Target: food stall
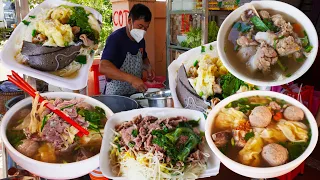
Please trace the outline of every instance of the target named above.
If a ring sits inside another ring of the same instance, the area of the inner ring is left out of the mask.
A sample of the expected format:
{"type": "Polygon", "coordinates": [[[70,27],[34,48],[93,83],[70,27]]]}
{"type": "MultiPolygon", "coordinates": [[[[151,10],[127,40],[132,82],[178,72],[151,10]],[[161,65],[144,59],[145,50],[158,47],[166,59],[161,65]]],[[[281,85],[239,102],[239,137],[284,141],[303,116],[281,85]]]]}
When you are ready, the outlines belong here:
{"type": "MultiPolygon", "coordinates": [[[[185,1],[174,0],[167,1],[165,23],[164,18],[164,5],[152,0],[143,2],[155,15],[145,38],[150,47],[148,53],[157,76],[145,81],[146,91],[123,96],[115,95],[103,95],[108,78],[99,72],[100,57],[93,55],[97,51],[103,16],[95,9],[61,0],[46,0],[27,13],[24,8],[19,10],[19,16],[24,17],[5,44],[1,54],[1,65],[10,70],[7,82],[0,84],[0,100],[5,102],[0,130],[4,163],[4,178],[19,179],[171,179],[226,178],[243,179],[252,178],[265,179],[270,178],[291,179],[304,172],[305,165],[314,157],[313,151],[317,149],[320,102],[320,94],[317,86],[297,84],[299,78],[317,64],[319,39],[314,25],[304,13],[294,6],[278,1],[209,1],[205,0],[185,1]],[[163,27],[157,25],[166,23],[167,32],[165,37],[164,30],[158,41],[163,47],[153,43],[163,27]],[[159,58],[158,54],[163,54],[165,41],[167,55],[159,58]],[[173,58],[172,50],[184,52],[173,58]],[[167,62],[166,73],[161,69],[167,62]]],[[[126,26],[129,11],[138,1],[112,1],[113,30],[126,26]]]]}

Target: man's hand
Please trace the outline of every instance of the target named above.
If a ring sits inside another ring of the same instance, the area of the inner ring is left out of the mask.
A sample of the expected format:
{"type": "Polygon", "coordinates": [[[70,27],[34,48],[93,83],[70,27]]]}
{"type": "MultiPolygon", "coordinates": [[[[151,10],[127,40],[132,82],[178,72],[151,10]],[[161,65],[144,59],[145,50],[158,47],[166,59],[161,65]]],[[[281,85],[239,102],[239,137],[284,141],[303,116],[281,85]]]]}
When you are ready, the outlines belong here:
{"type": "Polygon", "coordinates": [[[149,81],[153,81],[155,77],[155,72],[151,69],[153,68],[150,68],[146,70],[147,72],[147,80],[149,81]]]}
{"type": "Polygon", "coordinates": [[[134,88],[138,91],[141,92],[146,92],[147,88],[144,83],[142,79],[138,78],[135,76],[131,76],[130,81],[130,83],[133,87],[134,88]]]}

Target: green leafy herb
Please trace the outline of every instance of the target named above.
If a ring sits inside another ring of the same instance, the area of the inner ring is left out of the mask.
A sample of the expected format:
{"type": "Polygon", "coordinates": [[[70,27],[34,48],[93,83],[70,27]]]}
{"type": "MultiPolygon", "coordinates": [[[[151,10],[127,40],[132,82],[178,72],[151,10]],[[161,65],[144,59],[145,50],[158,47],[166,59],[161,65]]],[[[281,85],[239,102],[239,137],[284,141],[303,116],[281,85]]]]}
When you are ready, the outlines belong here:
{"type": "Polygon", "coordinates": [[[90,26],[88,19],[89,20],[88,16],[89,16],[84,8],[80,6],[76,6],[72,8],[73,12],[69,19],[68,24],[70,24],[71,27],[76,26],[80,27],[80,33],[78,34],[85,34],[89,37],[88,38],[92,40],[96,43],[99,39],[99,33],[91,28],[91,24],[90,26]]]}
{"type": "Polygon", "coordinates": [[[119,143],[115,144],[117,145],[118,152],[121,152],[121,147],[119,143]]]}
{"type": "Polygon", "coordinates": [[[128,143],[129,148],[130,146],[132,149],[135,145],[135,142],[131,141],[128,143]]]}
{"type": "Polygon", "coordinates": [[[283,39],[284,37],[284,35],[283,35],[279,37],[277,38],[279,39],[283,39]]]}
{"type": "Polygon", "coordinates": [[[203,96],[203,92],[201,91],[199,94],[200,98],[201,97],[203,96]]]}
{"type": "Polygon", "coordinates": [[[26,21],[28,20],[23,20],[22,23],[27,26],[32,22],[26,21]]]}
{"type": "Polygon", "coordinates": [[[34,28],[32,31],[32,37],[35,37],[36,35],[36,30],[34,28]]]}
{"type": "Polygon", "coordinates": [[[293,74],[290,73],[286,74],[286,77],[291,77],[292,75],[293,74]]]}
{"type": "Polygon", "coordinates": [[[203,113],[205,119],[207,119],[207,114],[205,113],[203,113]]]}
{"type": "Polygon", "coordinates": [[[305,48],[305,52],[309,53],[309,51],[310,53],[313,48],[313,46],[309,45],[305,48]]]}
{"type": "Polygon", "coordinates": [[[198,64],[199,62],[200,61],[196,60],[193,65],[195,68],[198,64]]]}
{"type": "Polygon", "coordinates": [[[300,57],[302,58],[298,58],[294,59],[297,61],[295,62],[301,62],[299,63],[304,62],[304,58],[300,57]]]}
{"type": "Polygon", "coordinates": [[[266,24],[264,24],[264,22],[257,16],[253,16],[250,20],[254,25],[255,29],[258,29],[256,30],[266,32],[268,30],[270,30],[266,24]]]}
{"type": "Polygon", "coordinates": [[[235,52],[236,51],[238,51],[240,47],[238,44],[234,47],[235,52]]]}
{"type": "Polygon", "coordinates": [[[132,135],[133,137],[137,137],[138,133],[138,131],[139,130],[135,129],[132,131],[132,135]]]}
{"type": "MultiPolygon", "coordinates": [[[[213,42],[217,40],[217,36],[219,29],[219,27],[215,21],[210,21],[208,24],[208,40],[209,44],[211,42],[213,42]]],[[[211,50],[213,50],[213,46],[212,49],[210,47],[210,51],[211,50]]]]}
{"type": "Polygon", "coordinates": [[[33,15],[28,16],[32,19],[35,19],[37,17],[33,15]]]}
{"type": "Polygon", "coordinates": [[[41,133],[43,129],[49,118],[47,114],[46,116],[43,117],[41,128],[41,133]]]}
{"type": "Polygon", "coordinates": [[[281,70],[285,72],[286,70],[287,72],[288,67],[284,66],[281,62],[279,58],[277,62],[278,66],[282,69],[281,70]]]}
{"type": "Polygon", "coordinates": [[[266,18],[262,20],[265,25],[272,31],[274,32],[278,32],[280,29],[278,27],[274,25],[272,20],[268,18],[266,18]]]}
{"type": "Polygon", "coordinates": [[[198,120],[190,120],[186,122],[192,127],[196,127],[199,126],[200,121],[200,117],[198,120]]]}
{"type": "Polygon", "coordinates": [[[247,23],[237,22],[233,25],[233,28],[235,28],[240,32],[248,32],[251,28],[251,26],[246,24],[247,23]]]}
{"type": "Polygon", "coordinates": [[[213,47],[210,43],[209,49],[212,50],[213,50],[213,47]]]}
{"type": "Polygon", "coordinates": [[[69,42],[64,42],[64,46],[66,47],[69,46],[69,42]]]}
{"type": "Polygon", "coordinates": [[[222,153],[226,155],[226,154],[228,150],[228,142],[227,144],[219,148],[219,149],[222,153]]]}
{"type": "Polygon", "coordinates": [[[278,41],[279,40],[275,39],[273,44],[273,48],[276,49],[276,44],[277,46],[278,41]]]}
{"type": "Polygon", "coordinates": [[[106,118],[105,111],[101,108],[96,106],[94,110],[92,111],[90,111],[86,109],[78,108],[77,111],[78,115],[79,115],[85,118],[86,122],[87,120],[89,124],[89,126],[88,128],[93,130],[97,132],[102,136],[102,134],[100,132],[100,127],[101,119],[102,119],[106,118]]]}
{"type": "Polygon", "coordinates": [[[205,51],[205,46],[201,46],[201,53],[204,53],[205,51]]]}
{"type": "Polygon", "coordinates": [[[23,131],[24,130],[7,130],[7,134],[8,140],[14,147],[20,146],[18,145],[22,144],[22,140],[25,139],[26,139],[26,137],[23,131]]]}
{"type": "Polygon", "coordinates": [[[87,63],[87,59],[86,55],[78,55],[75,60],[77,62],[81,64],[86,64],[87,63]]]}
{"type": "Polygon", "coordinates": [[[168,133],[162,130],[153,130],[151,134],[157,137],[152,139],[152,143],[156,144],[165,150],[166,155],[170,157],[174,163],[175,162],[180,161],[184,162],[186,158],[192,151],[201,141],[201,139],[198,135],[193,132],[192,128],[189,124],[185,123],[179,123],[179,126],[173,131],[168,133]],[[189,137],[187,141],[183,144],[179,146],[176,145],[177,142],[182,135],[188,136],[189,137]],[[187,126],[185,127],[179,127],[182,125],[187,126]]]}
{"type": "Polygon", "coordinates": [[[254,133],[255,132],[248,132],[247,134],[246,132],[244,139],[247,141],[251,138],[255,136],[254,133]]]}
{"type": "Polygon", "coordinates": [[[222,76],[221,77],[220,83],[222,90],[222,97],[225,98],[231,95],[236,93],[240,88],[242,86],[248,86],[245,82],[237,78],[230,73],[227,74],[222,76]]]}

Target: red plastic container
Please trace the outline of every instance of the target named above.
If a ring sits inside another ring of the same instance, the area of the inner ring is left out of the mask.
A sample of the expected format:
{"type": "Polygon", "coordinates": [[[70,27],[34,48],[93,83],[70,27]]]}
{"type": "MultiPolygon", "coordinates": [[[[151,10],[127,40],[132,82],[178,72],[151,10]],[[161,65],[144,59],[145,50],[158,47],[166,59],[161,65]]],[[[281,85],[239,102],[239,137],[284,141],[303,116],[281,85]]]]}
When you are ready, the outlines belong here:
{"type": "Polygon", "coordinates": [[[166,77],[164,76],[156,76],[154,80],[155,81],[149,82],[151,81],[145,81],[144,83],[147,87],[148,88],[161,88],[159,89],[165,88],[165,85],[164,84],[166,80],[166,77]]]}

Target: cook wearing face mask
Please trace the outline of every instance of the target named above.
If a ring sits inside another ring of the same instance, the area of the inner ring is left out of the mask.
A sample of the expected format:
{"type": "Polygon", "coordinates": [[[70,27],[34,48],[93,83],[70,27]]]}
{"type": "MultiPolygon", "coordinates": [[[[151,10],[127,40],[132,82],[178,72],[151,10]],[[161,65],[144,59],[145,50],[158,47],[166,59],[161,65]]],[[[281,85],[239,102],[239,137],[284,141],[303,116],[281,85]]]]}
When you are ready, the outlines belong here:
{"type": "Polygon", "coordinates": [[[114,31],[107,39],[105,49],[104,49],[100,63],[100,73],[106,76],[108,80],[105,90],[105,94],[126,95],[130,95],[139,92],[145,92],[147,89],[142,80],[142,73],[144,69],[147,73],[147,80],[153,80],[155,75],[147,55],[144,37],[151,21],[152,15],[148,7],[142,4],[135,4],[129,12],[128,22],[127,26],[114,31]]]}

